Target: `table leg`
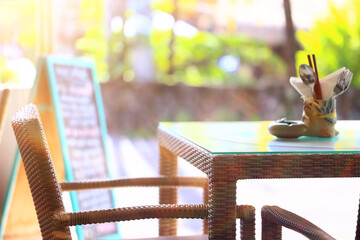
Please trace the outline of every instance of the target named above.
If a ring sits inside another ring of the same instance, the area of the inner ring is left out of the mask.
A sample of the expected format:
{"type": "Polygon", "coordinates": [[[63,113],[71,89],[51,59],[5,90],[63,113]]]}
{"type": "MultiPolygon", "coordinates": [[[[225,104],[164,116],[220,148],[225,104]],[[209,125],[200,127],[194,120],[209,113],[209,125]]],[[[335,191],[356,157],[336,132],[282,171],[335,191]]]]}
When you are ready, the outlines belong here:
{"type": "Polygon", "coordinates": [[[209,218],[209,240],[234,240],[236,236],[236,180],[227,178],[230,177],[225,174],[218,176],[213,173],[213,177],[209,176],[210,192],[210,198],[209,205],[210,203],[209,218]]]}
{"type": "MultiPolygon", "coordinates": [[[[178,176],[178,163],[177,156],[172,153],[168,150],[161,146],[159,146],[160,159],[159,160],[159,174],[165,176],[178,176]]],[[[177,235],[177,219],[159,219],[159,235],[162,236],[177,235]]],[[[159,200],[160,204],[177,204],[177,192],[178,194],[177,188],[161,188],[159,192],[159,200]]]]}

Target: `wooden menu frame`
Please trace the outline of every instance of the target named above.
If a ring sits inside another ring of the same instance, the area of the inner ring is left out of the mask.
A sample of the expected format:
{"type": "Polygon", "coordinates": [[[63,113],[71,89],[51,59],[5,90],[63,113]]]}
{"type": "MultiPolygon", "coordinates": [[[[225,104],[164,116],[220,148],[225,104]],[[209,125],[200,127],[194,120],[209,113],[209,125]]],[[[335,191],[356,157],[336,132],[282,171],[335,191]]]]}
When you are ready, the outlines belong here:
{"type": "Polygon", "coordinates": [[[0,161],[1,165],[0,172],[0,239],[20,239],[17,238],[19,226],[28,220],[23,218],[23,214],[32,213],[33,205],[31,195],[27,198],[28,183],[27,183],[25,175],[21,175],[25,178],[19,178],[20,173],[23,169],[20,163],[20,155],[18,150],[16,140],[11,125],[11,118],[16,111],[30,101],[30,88],[17,87],[10,85],[6,85],[1,89],[0,98],[0,161]],[[22,208],[27,199],[31,200],[30,210],[22,208]]]}
{"type": "MultiPolygon", "coordinates": [[[[91,179],[94,175],[98,174],[101,178],[112,178],[110,156],[107,142],[107,130],[100,87],[96,77],[95,65],[92,61],[79,58],[74,59],[62,58],[54,56],[49,56],[41,59],[40,58],[38,75],[34,87],[33,95],[34,103],[38,106],[51,153],[53,158],[56,174],[60,180],[64,178],[68,181],[91,179]],[[89,133],[91,141],[86,142],[89,133]],[[83,119],[73,120],[78,116],[83,119]],[[85,165],[93,167],[90,167],[84,170],[85,165]],[[92,146],[86,149],[87,144],[92,146]],[[83,176],[87,174],[92,177],[83,176]],[[89,157],[86,160],[84,156],[89,157]],[[75,112],[71,112],[74,108],[75,112]]],[[[87,206],[91,209],[84,209],[84,205],[89,205],[90,200],[94,200],[90,194],[94,194],[98,197],[103,198],[98,204],[102,205],[111,204],[108,208],[116,207],[116,203],[114,194],[112,190],[99,190],[103,193],[96,193],[70,192],[71,202],[73,211],[91,210],[93,206],[87,206]]],[[[108,223],[86,226],[76,226],[77,234],[79,239],[86,239],[86,232],[105,232],[111,230],[111,234],[96,236],[103,238],[119,238],[119,223],[108,223]]]]}
{"type": "MultiPolygon", "coordinates": [[[[6,174],[10,171],[10,175],[5,177],[3,180],[3,176],[0,176],[0,186],[0,239],[2,239],[3,231],[3,229],[5,225],[7,215],[9,198],[9,190],[13,188],[11,186],[13,181],[10,180],[14,177],[12,177],[13,173],[12,175],[13,170],[8,168],[9,167],[5,167],[6,174]]],[[[8,89],[3,89],[0,95],[0,143],[1,145],[4,140],[3,136],[5,122],[6,122],[7,115],[7,111],[9,103],[10,90],[8,89]]],[[[1,158],[0,162],[3,161],[1,158]]]]}
{"type": "Polygon", "coordinates": [[[4,126],[7,110],[9,103],[8,105],[9,99],[9,94],[10,90],[8,89],[3,89],[2,93],[0,97],[0,139],[1,139],[4,126]]]}

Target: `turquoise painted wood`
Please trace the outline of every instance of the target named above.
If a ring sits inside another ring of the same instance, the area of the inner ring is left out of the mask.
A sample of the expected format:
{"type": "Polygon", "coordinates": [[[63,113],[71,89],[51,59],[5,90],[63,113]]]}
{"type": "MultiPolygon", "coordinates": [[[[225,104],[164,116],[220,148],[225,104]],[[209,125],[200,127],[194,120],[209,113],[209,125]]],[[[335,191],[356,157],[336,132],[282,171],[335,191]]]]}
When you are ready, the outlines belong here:
{"type": "Polygon", "coordinates": [[[4,117],[5,125],[3,131],[1,135],[0,144],[1,165],[0,178],[1,183],[0,198],[0,239],[3,239],[5,229],[10,209],[11,202],[16,183],[17,176],[20,162],[20,154],[17,148],[16,140],[11,127],[11,120],[12,116],[17,110],[17,109],[30,102],[29,96],[30,94],[30,88],[10,88],[9,107],[8,107],[4,117]]]}

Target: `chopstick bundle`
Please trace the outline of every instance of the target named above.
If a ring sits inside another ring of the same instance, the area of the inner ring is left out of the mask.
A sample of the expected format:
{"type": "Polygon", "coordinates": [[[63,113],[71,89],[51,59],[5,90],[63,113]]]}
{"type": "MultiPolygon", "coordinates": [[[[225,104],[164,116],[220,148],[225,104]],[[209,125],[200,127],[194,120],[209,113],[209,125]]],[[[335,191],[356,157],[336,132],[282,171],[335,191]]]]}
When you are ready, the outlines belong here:
{"type": "Polygon", "coordinates": [[[319,80],[317,67],[316,62],[315,54],[312,55],[313,61],[313,65],[311,61],[310,55],[307,55],[308,60],[309,64],[309,65],[315,72],[316,77],[316,81],[314,86],[314,90],[315,98],[321,100],[322,98],[322,93],[320,84],[319,80]]]}

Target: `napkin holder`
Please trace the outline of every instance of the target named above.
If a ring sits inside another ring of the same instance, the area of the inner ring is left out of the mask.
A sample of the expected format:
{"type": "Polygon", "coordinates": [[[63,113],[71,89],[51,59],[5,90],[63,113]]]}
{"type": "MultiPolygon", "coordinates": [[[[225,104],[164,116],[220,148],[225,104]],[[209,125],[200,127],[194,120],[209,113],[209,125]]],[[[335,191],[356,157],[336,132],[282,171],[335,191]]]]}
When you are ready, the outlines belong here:
{"type": "Polygon", "coordinates": [[[304,100],[303,108],[302,121],[289,121],[285,118],[283,118],[271,123],[268,128],[269,133],[280,138],[296,138],[302,136],[306,136],[328,138],[338,135],[340,133],[334,128],[337,120],[336,111],[336,97],[347,90],[352,80],[352,72],[343,67],[338,70],[328,75],[319,81],[321,94],[323,99],[315,99],[313,89],[307,85],[305,85],[301,78],[293,77],[290,78],[290,83],[301,96],[304,100]],[[335,90],[338,86],[341,74],[345,74],[345,88],[342,89],[340,93],[336,93],[335,90]]]}
{"type": "Polygon", "coordinates": [[[332,137],[338,135],[339,133],[335,128],[336,120],[337,122],[336,111],[336,102],[335,98],[331,98],[328,100],[317,100],[312,97],[306,98],[308,97],[303,97],[304,101],[303,110],[302,121],[305,125],[307,129],[304,134],[305,136],[322,137],[332,137]]]}

